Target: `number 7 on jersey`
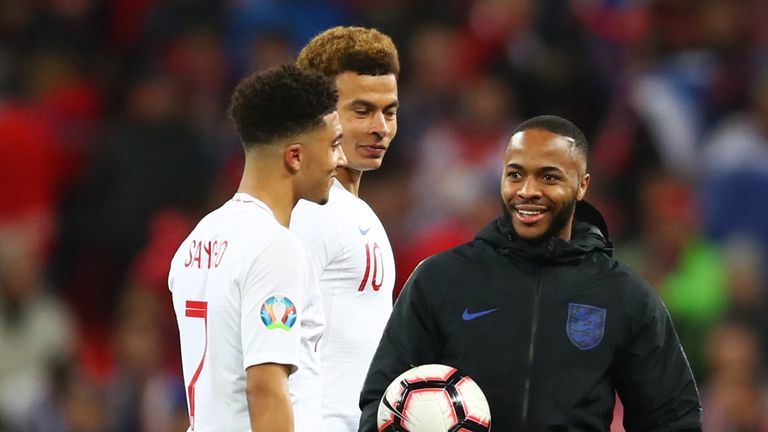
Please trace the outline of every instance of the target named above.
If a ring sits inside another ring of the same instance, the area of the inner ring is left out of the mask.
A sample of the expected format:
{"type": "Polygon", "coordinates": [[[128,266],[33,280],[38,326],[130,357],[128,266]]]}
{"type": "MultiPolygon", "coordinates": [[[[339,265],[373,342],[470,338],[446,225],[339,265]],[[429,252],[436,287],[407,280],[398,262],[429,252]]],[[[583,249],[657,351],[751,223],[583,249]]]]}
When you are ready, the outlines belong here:
{"type": "Polygon", "coordinates": [[[208,305],[206,301],[195,301],[187,300],[186,305],[185,316],[192,318],[201,318],[204,320],[205,338],[205,343],[202,356],[197,368],[187,388],[189,406],[191,430],[194,430],[195,402],[195,386],[202,370],[207,352],[208,339],[207,334],[207,309],[208,305]]]}

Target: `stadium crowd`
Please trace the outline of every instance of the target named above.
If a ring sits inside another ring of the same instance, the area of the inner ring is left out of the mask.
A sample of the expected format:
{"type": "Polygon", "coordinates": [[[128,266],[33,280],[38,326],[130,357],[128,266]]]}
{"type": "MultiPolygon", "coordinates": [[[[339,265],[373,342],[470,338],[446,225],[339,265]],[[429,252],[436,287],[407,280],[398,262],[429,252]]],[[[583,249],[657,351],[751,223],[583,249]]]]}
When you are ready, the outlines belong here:
{"type": "Polygon", "coordinates": [[[333,25],[367,25],[391,34],[401,53],[399,133],[383,168],[367,175],[360,194],[376,211],[390,235],[397,266],[396,291],[421,259],[465,241],[501,211],[498,183],[504,146],[519,120],[541,114],[557,114],[578,124],[590,141],[590,168],[594,180],[586,198],[606,215],[616,254],[651,281],[668,306],[697,379],[704,409],[705,431],[768,431],[768,272],[768,25],[768,3],[761,0],[267,0],[254,1],[154,0],[8,0],[0,3],[0,388],[0,431],[183,431],[188,423],[179,356],[178,335],[167,285],[168,264],[176,248],[200,217],[232,196],[241,172],[241,148],[225,110],[238,79],[253,71],[295,61],[298,50],[312,36],[333,25]]]}

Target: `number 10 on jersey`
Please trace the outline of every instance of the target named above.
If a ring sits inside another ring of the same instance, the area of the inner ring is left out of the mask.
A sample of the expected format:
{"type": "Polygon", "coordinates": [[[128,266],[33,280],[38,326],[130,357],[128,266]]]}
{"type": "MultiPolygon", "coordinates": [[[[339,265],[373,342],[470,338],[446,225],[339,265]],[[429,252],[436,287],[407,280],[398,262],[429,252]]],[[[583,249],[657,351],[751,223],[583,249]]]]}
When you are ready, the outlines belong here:
{"type": "Polygon", "coordinates": [[[374,291],[378,291],[381,287],[383,283],[384,275],[383,261],[381,249],[378,244],[378,243],[365,243],[366,262],[365,271],[361,282],[358,291],[364,291],[368,283],[370,277],[371,286],[374,291]]]}

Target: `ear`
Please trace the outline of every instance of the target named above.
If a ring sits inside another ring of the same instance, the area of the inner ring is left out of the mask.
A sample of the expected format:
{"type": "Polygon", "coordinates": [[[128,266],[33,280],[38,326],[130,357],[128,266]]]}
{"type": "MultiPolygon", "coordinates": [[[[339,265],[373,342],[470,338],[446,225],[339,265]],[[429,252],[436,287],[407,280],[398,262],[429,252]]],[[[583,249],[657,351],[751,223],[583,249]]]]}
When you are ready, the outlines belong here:
{"type": "Polygon", "coordinates": [[[578,187],[577,196],[577,200],[579,201],[583,200],[583,199],[587,192],[590,181],[590,175],[591,174],[587,173],[582,176],[582,177],[578,187]]]}
{"type": "Polygon", "coordinates": [[[302,152],[302,145],[299,143],[290,143],[284,148],[283,153],[283,159],[285,166],[289,173],[294,174],[299,173],[304,156],[302,152]]]}

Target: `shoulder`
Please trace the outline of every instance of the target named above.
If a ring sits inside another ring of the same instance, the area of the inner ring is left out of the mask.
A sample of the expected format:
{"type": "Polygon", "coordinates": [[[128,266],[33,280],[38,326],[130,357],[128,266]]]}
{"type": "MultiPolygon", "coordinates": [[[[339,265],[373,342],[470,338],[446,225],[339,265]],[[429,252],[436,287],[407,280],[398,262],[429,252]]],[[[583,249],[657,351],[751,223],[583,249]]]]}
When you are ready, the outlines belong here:
{"type": "Polygon", "coordinates": [[[610,265],[610,269],[608,273],[614,283],[620,288],[625,291],[625,295],[632,295],[636,296],[647,297],[651,295],[655,295],[655,291],[648,281],[647,281],[636,271],[621,261],[612,258],[608,258],[610,265]]]}
{"type": "Polygon", "coordinates": [[[275,224],[270,231],[269,235],[265,236],[264,240],[266,245],[270,251],[284,251],[288,253],[293,253],[303,257],[306,253],[306,249],[302,241],[292,232],[287,228],[279,224],[275,224]]]}
{"type": "Polygon", "coordinates": [[[421,261],[413,272],[413,276],[421,278],[438,279],[447,281],[454,280],[466,273],[474,272],[482,267],[482,263],[496,253],[484,243],[474,240],[432,255],[421,261]]]}
{"type": "Polygon", "coordinates": [[[300,223],[306,223],[317,220],[317,218],[333,218],[338,211],[338,200],[329,198],[329,200],[326,204],[322,205],[302,199],[299,201],[293,209],[291,215],[291,227],[300,223]]]}
{"type": "MultiPolygon", "coordinates": [[[[359,236],[358,228],[364,235],[372,225],[381,225],[374,213],[367,204],[338,185],[335,185],[331,190],[329,200],[324,206],[302,200],[297,204],[291,215],[290,230],[309,245],[318,245],[322,244],[334,250],[349,242],[353,242],[359,236]]],[[[310,250],[314,250],[316,246],[309,246],[310,250]]]]}
{"type": "Polygon", "coordinates": [[[245,274],[254,275],[276,274],[283,278],[301,277],[310,265],[306,249],[301,241],[284,227],[280,226],[270,236],[265,237],[258,243],[239,249],[242,266],[242,270],[245,274]]]}
{"type": "Polygon", "coordinates": [[[634,304],[639,300],[648,298],[655,295],[655,291],[647,281],[636,271],[623,261],[600,251],[593,251],[586,254],[578,267],[579,275],[589,279],[593,285],[609,289],[612,296],[623,299],[625,303],[634,304]]]}
{"type": "Polygon", "coordinates": [[[229,232],[234,233],[238,236],[247,239],[258,244],[263,244],[271,246],[277,246],[281,244],[289,245],[298,242],[295,235],[291,233],[289,229],[282,225],[271,215],[260,212],[240,213],[236,218],[232,219],[230,224],[226,228],[229,232]]]}
{"type": "Polygon", "coordinates": [[[322,205],[302,199],[297,203],[292,212],[292,222],[294,217],[325,215],[334,215],[345,212],[351,207],[355,207],[359,199],[345,189],[340,184],[336,183],[330,188],[328,202],[322,205]]]}
{"type": "Polygon", "coordinates": [[[439,305],[463,291],[477,287],[477,281],[481,279],[481,273],[486,269],[482,266],[480,257],[474,253],[470,242],[443,251],[430,256],[419,263],[410,275],[399,296],[397,302],[400,303],[400,298],[404,299],[404,304],[426,304],[439,305]]]}
{"type": "Polygon", "coordinates": [[[334,229],[341,224],[343,219],[347,218],[349,213],[350,201],[346,195],[332,187],[328,202],[322,205],[301,199],[294,208],[291,215],[290,229],[300,235],[304,232],[310,230],[316,231],[318,227],[321,227],[323,232],[334,229]]]}
{"type": "Polygon", "coordinates": [[[616,292],[616,298],[620,299],[627,316],[631,322],[646,322],[650,320],[656,320],[667,315],[668,313],[662,299],[652,285],[634,270],[620,261],[612,260],[614,265],[608,274],[608,279],[603,280],[603,284],[609,284],[612,291],[616,292]]]}
{"type": "MultiPolygon", "coordinates": [[[[217,236],[228,239],[231,246],[236,248],[240,245],[240,250],[244,253],[260,254],[265,252],[270,253],[282,251],[303,251],[303,246],[300,240],[287,228],[279,223],[272,214],[259,207],[241,205],[227,209],[220,209],[216,211],[221,213],[216,215],[212,214],[208,216],[214,216],[208,224],[208,231],[216,232],[217,236]]],[[[201,223],[206,222],[205,218],[201,223]]]]}

